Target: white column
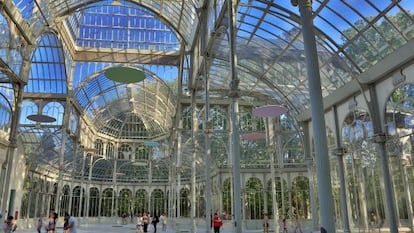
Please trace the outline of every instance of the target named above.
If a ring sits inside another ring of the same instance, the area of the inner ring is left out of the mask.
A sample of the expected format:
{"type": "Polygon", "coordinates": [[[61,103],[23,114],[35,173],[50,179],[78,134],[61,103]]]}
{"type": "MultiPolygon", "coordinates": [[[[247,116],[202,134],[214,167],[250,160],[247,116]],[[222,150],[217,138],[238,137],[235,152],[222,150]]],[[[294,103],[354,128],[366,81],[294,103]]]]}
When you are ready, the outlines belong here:
{"type": "MultiPolygon", "coordinates": [[[[406,202],[407,209],[408,215],[408,227],[410,228],[410,232],[413,233],[414,229],[413,228],[413,211],[412,204],[411,193],[408,179],[407,172],[407,167],[409,164],[408,158],[404,158],[404,157],[400,159],[401,169],[404,187],[404,191],[406,202]]],[[[377,215],[377,221],[379,220],[377,215]]],[[[378,216],[378,211],[377,214],[378,216]]]]}
{"type": "Polygon", "coordinates": [[[321,87],[321,80],[319,70],[318,57],[317,53],[315,35],[313,21],[313,15],[312,11],[311,0],[292,0],[293,5],[298,6],[301,18],[302,28],[302,33],[303,37],[309,87],[310,100],[311,106],[312,126],[314,138],[316,164],[317,168],[316,170],[318,178],[318,188],[321,222],[321,231],[329,233],[335,232],[334,205],[332,192],[330,168],[326,132],[324,111],[321,87]]]}
{"type": "MultiPolygon", "coordinates": [[[[84,206],[81,204],[83,204],[84,190],[85,185],[84,182],[84,171],[85,165],[86,155],[82,150],[82,159],[80,183],[80,195],[79,199],[78,216],[81,217],[82,217],[82,210],[84,206]]],[[[83,151],[83,148],[82,149],[83,151]]]]}
{"type": "Polygon", "coordinates": [[[268,215],[269,213],[268,207],[267,194],[267,175],[265,174],[263,174],[262,182],[263,186],[263,193],[262,191],[263,197],[262,195],[264,208],[263,210],[264,212],[263,214],[267,213],[268,215]]]}
{"type": "MultiPolygon", "coordinates": [[[[151,216],[154,216],[154,209],[152,207],[152,192],[153,190],[151,186],[152,180],[152,161],[150,158],[149,163],[149,167],[148,184],[148,194],[149,192],[148,200],[148,211],[150,212],[151,216]]],[[[153,151],[152,149],[151,151],[153,151]]]]}
{"type": "Polygon", "coordinates": [[[102,202],[103,192],[102,188],[99,192],[99,196],[98,207],[98,218],[101,218],[102,216],[101,217],[102,213],[101,214],[102,202]]]}
{"type": "Polygon", "coordinates": [[[239,104],[238,100],[240,95],[239,90],[239,81],[237,74],[236,33],[236,25],[237,21],[236,18],[237,6],[236,1],[227,0],[228,20],[227,23],[229,27],[228,36],[230,51],[230,59],[229,57],[231,79],[229,96],[231,99],[230,110],[231,126],[230,124],[231,140],[231,145],[232,171],[233,178],[232,187],[233,217],[233,231],[236,233],[242,233],[241,210],[241,196],[240,173],[240,145],[239,122],[239,104]]]}
{"type": "MultiPolygon", "coordinates": [[[[182,217],[181,216],[181,198],[180,194],[181,188],[181,169],[182,163],[181,159],[182,151],[181,145],[182,147],[182,132],[183,131],[179,130],[177,136],[177,164],[176,166],[177,184],[174,190],[175,190],[175,196],[176,200],[174,203],[175,207],[176,205],[176,210],[174,213],[176,218],[182,217]]],[[[182,129],[183,125],[181,119],[179,122],[179,129],[182,129]]]]}
{"type": "Polygon", "coordinates": [[[274,226],[274,232],[279,232],[279,218],[278,205],[276,191],[276,184],[275,163],[275,157],[282,154],[282,150],[281,141],[279,137],[275,138],[275,135],[279,135],[278,132],[280,128],[279,127],[279,122],[277,118],[276,121],[276,131],[272,130],[274,129],[273,121],[266,118],[267,122],[268,122],[266,131],[268,135],[267,137],[268,139],[268,151],[270,158],[270,164],[271,168],[270,170],[271,176],[272,202],[274,226]]]}
{"type": "Polygon", "coordinates": [[[116,176],[117,170],[117,156],[115,155],[116,151],[114,148],[114,159],[113,176],[113,182],[112,186],[113,188],[113,192],[111,206],[111,217],[112,217],[116,216],[115,212],[115,208],[116,208],[115,204],[117,193],[117,174],[116,176]]]}
{"type": "Polygon", "coordinates": [[[180,218],[181,216],[181,197],[180,193],[181,189],[181,174],[179,171],[178,175],[177,190],[176,189],[177,199],[177,216],[175,217],[180,218]]]}
{"type": "Polygon", "coordinates": [[[360,155],[354,160],[355,162],[355,167],[357,171],[357,180],[358,184],[360,201],[359,200],[360,206],[360,214],[359,219],[361,226],[364,230],[368,228],[368,212],[366,202],[366,195],[365,188],[366,190],[365,177],[363,171],[363,170],[360,159],[360,155]]]}
{"type": "Polygon", "coordinates": [[[90,192],[91,184],[92,175],[93,167],[93,154],[90,154],[89,161],[89,168],[88,179],[86,191],[87,193],[86,207],[86,211],[85,216],[88,217],[89,217],[90,208],[91,196],[90,192]]]}
{"type": "Polygon", "coordinates": [[[198,135],[198,124],[196,106],[196,91],[195,88],[192,92],[191,98],[191,102],[192,124],[192,146],[191,150],[192,150],[191,173],[191,193],[190,191],[191,197],[191,227],[192,233],[196,233],[196,171],[197,167],[196,161],[197,161],[198,139],[197,141],[198,135]]]}

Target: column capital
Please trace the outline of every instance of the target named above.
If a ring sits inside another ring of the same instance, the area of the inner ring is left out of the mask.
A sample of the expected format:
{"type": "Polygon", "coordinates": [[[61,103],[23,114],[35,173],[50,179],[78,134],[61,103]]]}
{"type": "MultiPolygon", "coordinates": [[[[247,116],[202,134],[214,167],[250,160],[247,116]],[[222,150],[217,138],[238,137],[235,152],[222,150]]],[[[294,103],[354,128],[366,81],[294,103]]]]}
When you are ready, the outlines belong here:
{"type": "Polygon", "coordinates": [[[239,98],[240,96],[240,91],[238,90],[231,90],[228,92],[228,96],[232,98],[239,98]]]}
{"type": "Polygon", "coordinates": [[[314,160],[312,157],[308,157],[306,158],[305,158],[304,162],[306,166],[311,167],[309,166],[313,166],[314,160]]]}
{"type": "Polygon", "coordinates": [[[9,138],[9,148],[17,148],[17,139],[13,137],[11,138],[9,138]]]}
{"type": "Polygon", "coordinates": [[[338,147],[333,150],[334,155],[338,156],[342,156],[346,154],[347,153],[347,149],[343,147],[338,147]]]}
{"type": "Polygon", "coordinates": [[[238,98],[240,95],[240,91],[238,87],[239,85],[239,81],[240,83],[239,79],[235,79],[231,81],[229,86],[230,88],[228,95],[230,97],[234,98],[238,98]]]}
{"type": "Polygon", "coordinates": [[[291,0],[291,4],[296,7],[297,6],[301,3],[304,4],[311,4],[312,2],[312,0],[291,0]]]}
{"type": "Polygon", "coordinates": [[[214,129],[210,128],[206,128],[205,130],[204,128],[204,133],[207,135],[212,135],[210,134],[214,133],[214,129]]]}
{"type": "Polygon", "coordinates": [[[376,143],[385,143],[386,141],[386,137],[385,133],[379,133],[375,134],[372,138],[373,142],[376,143]]]}

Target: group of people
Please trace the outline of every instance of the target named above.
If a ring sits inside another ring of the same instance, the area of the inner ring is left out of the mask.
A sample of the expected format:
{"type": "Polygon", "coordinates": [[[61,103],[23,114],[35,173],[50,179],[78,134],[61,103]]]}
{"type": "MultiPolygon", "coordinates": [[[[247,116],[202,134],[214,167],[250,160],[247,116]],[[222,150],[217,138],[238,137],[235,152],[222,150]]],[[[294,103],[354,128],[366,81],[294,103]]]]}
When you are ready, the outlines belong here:
{"type": "Polygon", "coordinates": [[[136,228],[137,233],[146,233],[148,232],[148,228],[150,224],[153,226],[153,233],[157,233],[157,224],[160,222],[162,225],[162,231],[165,232],[166,230],[167,222],[167,218],[168,220],[167,214],[161,214],[163,215],[159,216],[156,214],[153,216],[146,212],[145,212],[141,215],[140,213],[137,217],[137,221],[136,228]]]}
{"type": "MultiPolygon", "coordinates": [[[[38,221],[37,228],[37,232],[40,233],[56,233],[57,222],[58,218],[58,214],[54,212],[51,212],[48,219],[46,219],[44,215],[41,216],[38,221]]],[[[64,213],[64,217],[63,232],[66,233],[77,233],[76,228],[76,217],[72,216],[67,212],[64,213]]]]}
{"type": "MultiPolygon", "coordinates": [[[[269,218],[267,214],[264,214],[263,223],[263,232],[265,233],[269,233],[269,218]]],[[[288,233],[288,227],[286,218],[283,218],[282,221],[282,233],[288,233]]],[[[299,222],[298,216],[296,215],[295,214],[296,225],[294,231],[295,232],[302,232],[299,222]]]]}
{"type": "MultiPolygon", "coordinates": [[[[56,233],[56,229],[58,217],[58,214],[54,212],[51,212],[48,218],[46,219],[45,215],[42,215],[38,220],[36,228],[38,233],[56,233]]],[[[65,212],[64,217],[64,222],[63,227],[64,233],[77,233],[76,228],[76,218],[72,216],[67,212],[65,212]]],[[[17,225],[13,216],[8,216],[4,222],[3,227],[3,232],[6,233],[11,233],[16,231],[17,227],[17,225]]]]}

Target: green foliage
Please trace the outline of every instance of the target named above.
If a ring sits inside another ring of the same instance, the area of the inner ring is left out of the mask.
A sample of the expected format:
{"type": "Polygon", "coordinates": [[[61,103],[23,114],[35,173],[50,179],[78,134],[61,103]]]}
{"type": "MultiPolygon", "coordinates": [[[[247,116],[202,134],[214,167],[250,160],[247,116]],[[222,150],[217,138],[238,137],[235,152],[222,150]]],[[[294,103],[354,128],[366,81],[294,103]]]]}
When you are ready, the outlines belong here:
{"type": "Polygon", "coordinates": [[[260,180],[256,178],[251,178],[247,181],[246,186],[246,188],[244,192],[244,202],[246,210],[246,216],[251,219],[260,219],[263,217],[264,213],[263,187],[263,186],[260,180]]]}
{"type": "Polygon", "coordinates": [[[231,214],[232,212],[232,207],[231,190],[231,179],[229,178],[225,180],[223,184],[223,196],[222,194],[223,202],[223,210],[226,211],[227,214],[231,214]]]}
{"type": "Polygon", "coordinates": [[[413,38],[414,31],[412,30],[405,31],[412,26],[412,19],[403,12],[401,11],[394,15],[388,15],[387,20],[384,18],[377,20],[374,25],[370,25],[367,23],[375,20],[377,16],[370,16],[365,19],[367,20],[362,19],[355,22],[352,28],[343,31],[344,36],[343,39],[345,42],[352,39],[351,43],[345,48],[345,52],[350,56],[363,71],[367,70],[370,67],[405,43],[409,39],[413,38]]]}
{"type": "MultiPolygon", "coordinates": [[[[280,177],[276,177],[276,182],[275,180],[276,187],[276,191],[275,189],[276,194],[276,198],[279,218],[289,217],[285,215],[287,214],[289,210],[289,204],[288,206],[289,201],[288,196],[288,190],[286,182],[283,182],[283,189],[282,186],[282,181],[280,177]],[[284,191],[282,196],[282,190],[284,191]]],[[[268,206],[268,214],[272,215],[276,215],[273,209],[272,190],[271,180],[269,180],[267,184],[267,195],[266,195],[268,206]]]]}
{"type": "Polygon", "coordinates": [[[398,88],[393,92],[391,96],[391,100],[393,103],[397,103],[397,104],[402,102],[402,100],[406,98],[406,90],[405,85],[403,86],[398,88]]]}
{"type": "Polygon", "coordinates": [[[309,181],[307,178],[303,177],[298,177],[293,181],[292,188],[292,205],[294,212],[293,214],[298,216],[302,218],[303,217],[308,217],[307,215],[310,211],[310,196],[309,181]]]}

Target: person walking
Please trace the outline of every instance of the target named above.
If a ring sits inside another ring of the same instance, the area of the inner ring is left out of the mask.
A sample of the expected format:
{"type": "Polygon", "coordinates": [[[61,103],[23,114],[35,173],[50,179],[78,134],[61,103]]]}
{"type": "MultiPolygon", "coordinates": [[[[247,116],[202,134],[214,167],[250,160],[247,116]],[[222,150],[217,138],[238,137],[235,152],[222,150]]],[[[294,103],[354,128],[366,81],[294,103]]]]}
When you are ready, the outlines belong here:
{"type": "Polygon", "coordinates": [[[45,216],[46,215],[42,214],[38,221],[37,226],[37,231],[38,233],[42,233],[46,231],[47,222],[45,218],[45,216]]]}
{"type": "Polygon", "coordinates": [[[143,229],[144,233],[147,233],[148,231],[149,216],[148,215],[145,211],[142,217],[143,227],[143,229]]]}
{"type": "Polygon", "coordinates": [[[223,224],[221,219],[218,215],[217,212],[216,212],[213,217],[213,223],[214,233],[220,233],[220,229],[223,224]]]}
{"type": "Polygon", "coordinates": [[[15,231],[16,231],[17,227],[17,225],[13,222],[14,218],[13,216],[8,216],[3,225],[3,232],[6,233],[11,233],[15,231]]]}
{"type": "Polygon", "coordinates": [[[46,231],[49,233],[56,233],[56,219],[54,213],[51,212],[49,215],[49,217],[46,224],[46,231]]]}
{"type": "Polygon", "coordinates": [[[69,227],[68,229],[69,225],[68,220],[67,218],[64,218],[63,231],[63,233],[69,233],[69,227]]]}
{"type": "Polygon", "coordinates": [[[287,222],[285,218],[282,220],[283,228],[283,233],[288,233],[287,226],[287,222]]]}
{"type": "Polygon", "coordinates": [[[293,232],[298,233],[302,233],[302,230],[300,225],[299,216],[297,213],[295,216],[295,231],[293,232]]]}
{"type": "Polygon", "coordinates": [[[124,211],[121,216],[123,226],[124,225],[128,224],[127,223],[127,215],[124,211]]]}
{"type": "Polygon", "coordinates": [[[162,231],[165,232],[167,227],[167,223],[168,217],[166,213],[162,214],[160,217],[160,221],[162,225],[162,231]]]}
{"type": "Polygon", "coordinates": [[[77,222],[75,217],[70,215],[68,212],[65,212],[64,217],[68,224],[66,225],[68,225],[66,230],[70,231],[68,232],[71,233],[77,233],[77,222]]]}
{"type": "Polygon", "coordinates": [[[141,215],[142,214],[138,214],[137,218],[136,231],[138,233],[142,233],[143,231],[143,219],[141,215]]]}
{"type": "Polygon", "coordinates": [[[152,219],[152,224],[154,229],[154,233],[158,232],[157,231],[157,225],[159,221],[159,218],[157,214],[158,213],[154,213],[154,215],[152,219]]]}
{"type": "Polygon", "coordinates": [[[264,233],[269,233],[269,219],[267,213],[265,213],[263,219],[263,229],[264,233]]]}

